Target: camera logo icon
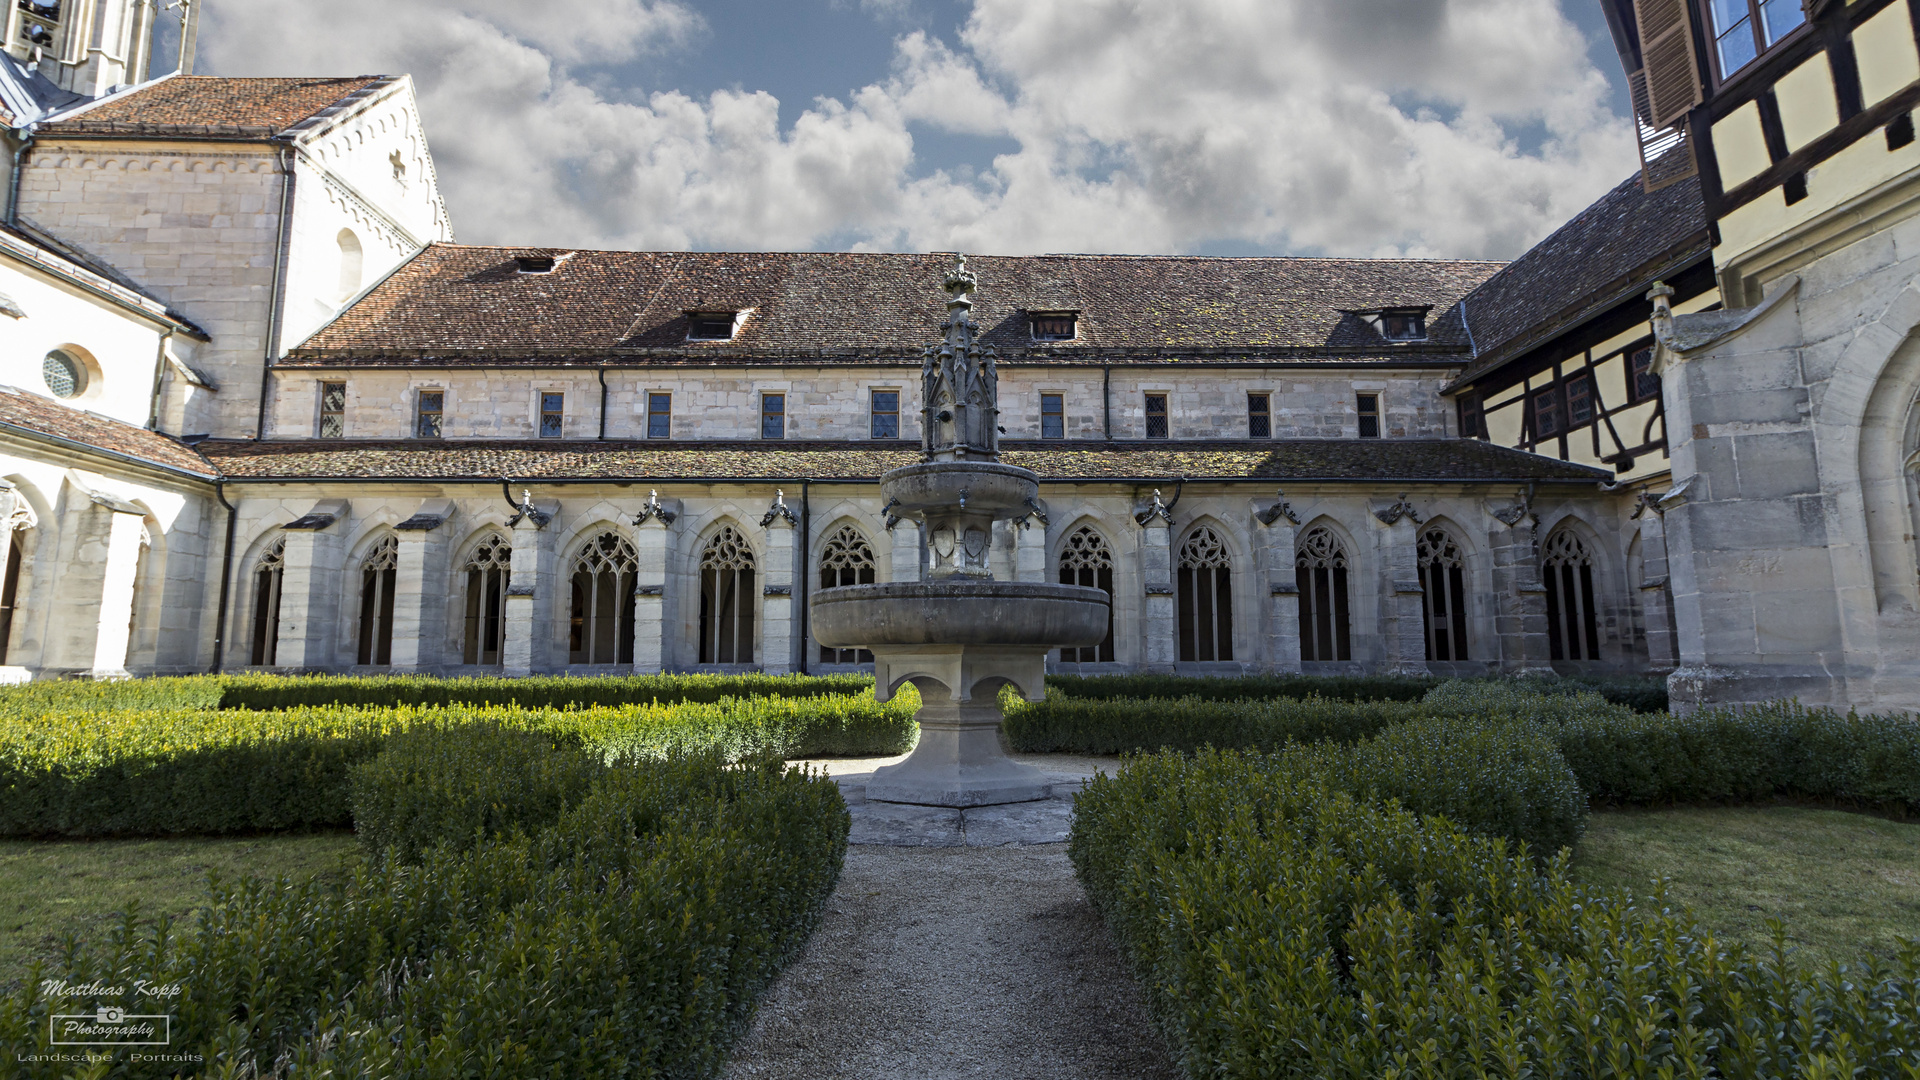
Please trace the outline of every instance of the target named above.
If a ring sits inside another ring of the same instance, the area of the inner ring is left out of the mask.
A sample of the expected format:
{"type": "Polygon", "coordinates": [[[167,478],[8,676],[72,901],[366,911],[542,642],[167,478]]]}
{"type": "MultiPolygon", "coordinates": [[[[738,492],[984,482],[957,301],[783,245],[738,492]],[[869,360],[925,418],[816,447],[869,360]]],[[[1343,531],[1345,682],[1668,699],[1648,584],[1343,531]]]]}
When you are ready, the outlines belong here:
{"type": "Polygon", "coordinates": [[[97,1008],[96,1022],[103,1024],[119,1024],[125,1022],[126,1014],[123,1008],[103,1007],[97,1008]]]}

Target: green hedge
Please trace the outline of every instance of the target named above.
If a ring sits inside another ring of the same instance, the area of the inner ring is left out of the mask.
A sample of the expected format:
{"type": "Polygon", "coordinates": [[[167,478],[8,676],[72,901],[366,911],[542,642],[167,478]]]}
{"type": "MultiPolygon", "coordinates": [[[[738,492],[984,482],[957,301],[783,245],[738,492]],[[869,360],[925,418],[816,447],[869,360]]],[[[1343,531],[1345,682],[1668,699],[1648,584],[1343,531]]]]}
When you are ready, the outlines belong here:
{"type": "Polygon", "coordinates": [[[1309,742],[1324,739],[1349,742],[1423,714],[1418,702],[1381,701],[1355,702],[1331,698],[1222,700],[1193,697],[1177,699],[1132,698],[1092,699],[1056,693],[1051,686],[1043,702],[1027,702],[1003,693],[1004,731],[1014,751],[1025,753],[1068,753],[1110,755],[1167,749],[1190,752],[1207,746],[1273,750],[1290,741],[1309,742]]]}
{"type": "Polygon", "coordinates": [[[279,709],[335,704],[374,707],[480,705],[516,705],[525,709],[615,707],[640,704],[690,702],[713,703],[725,698],[847,696],[871,692],[872,676],[849,674],[821,676],[701,673],[587,677],[547,676],[506,677],[304,676],[248,675],[223,677],[222,708],[279,709]]]}
{"type": "MultiPolygon", "coordinates": [[[[1586,891],[1571,882],[1564,855],[1541,867],[1503,838],[1474,835],[1447,818],[1414,813],[1428,785],[1445,785],[1460,761],[1407,759],[1404,778],[1356,795],[1338,766],[1345,748],[1322,744],[1269,756],[1213,751],[1135,759],[1114,778],[1096,778],[1078,798],[1069,851],[1077,872],[1139,978],[1152,1013],[1187,1075],[1194,1078],[1553,1077],[1913,1077],[1920,1038],[1920,945],[1891,968],[1803,971],[1779,944],[1773,957],[1754,957],[1715,941],[1660,897],[1586,891]],[[1397,786],[1407,806],[1378,801],[1397,786]]],[[[1494,771],[1483,780],[1516,799],[1533,797],[1494,771]]],[[[1435,720],[1483,732],[1523,730],[1471,721],[1435,720]]],[[[1497,808],[1473,824],[1503,833],[1497,808]]]]}
{"type": "Polygon", "coordinates": [[[161,835],[343,826],[351,820],[347,785],[351,768],[378,753],[392,734],[421,726],[487,725],[559,734],[608,756],[713,750],[732,760],[765,755],[796,757],[897,754],[912,746],[917,696],[908,692],[883,705],[866,696],[731,699],[709,704],[639,705],[569,711],[498,706],[354,708],[335,706],[271,712],[187,710],[128,710],[114,713],[48,712],[40,715],[0,714],[0,835],[161,835]]]}
{"type": "MultiPolygon", "coordinates": [[[[1069,698],[1167,698],[1193,698],[1212,701],[1244,701],[1318,697],[1341,701],[1418,701],[1445,681],[1441,678],[1377,675],[1355,676],[1266,675],[1237,677],[1129,674],[1093,676],[1053,675],[1047,678],[1048,687],[1069,698]]],[[[1669,705],[1665,679],[1653,676],[1580,676],[1525,680],[1524,687],[1542,693],[1597,692],[1610,701],[1644,712],[1665,712],[1669,705]]],[[[1501,684],[1509,680],[1491,678],[1465,681],[1501,684]]]]}
{"type": "MultiPolygon", "coordinates": [[[[418,731],[393,749],[414,764],[369,765],[356,802],[430,758],[447,771],[448,790],[513,792],[525,768],[544,754],[564,760],[535,768],[542,776],[591,777],[563,806],[520,799],[460,844],[388,851],[348,880],[215,882],[211,904],[193,925],[137,929],[134,919],[95,950],[69,944],[54,971],[37,970],[0,1005],[0,1027],[18,1048],[44,1052],[49,1013],[89,1013],[102,1006],[172,1014],[170,1054],[200,1054],[205,1065],[126,1062],[111,1075],[458,1077],[712,1077],[764,987],[805,941],[838,877],[848,834],[848,813],[831,781],[774,765],[726,767],[718,754],[616,761],[497,728],[418,731]],[[42,978],[122,986],[123,994],[48,1000],[42,978]],[[134,994],[135,980],[181,988],[163,1009],[134,994]],[[499,759],[502,741],[517,742],[520,751],[499,759]]],[[[467,801],[443,803],[446,821],[423,830],[461,836],[479,808],[467,801]]],[[[25,1057],[11,1067],[24,1080],[69,1076],[73,1066],[25,1057]]]]}

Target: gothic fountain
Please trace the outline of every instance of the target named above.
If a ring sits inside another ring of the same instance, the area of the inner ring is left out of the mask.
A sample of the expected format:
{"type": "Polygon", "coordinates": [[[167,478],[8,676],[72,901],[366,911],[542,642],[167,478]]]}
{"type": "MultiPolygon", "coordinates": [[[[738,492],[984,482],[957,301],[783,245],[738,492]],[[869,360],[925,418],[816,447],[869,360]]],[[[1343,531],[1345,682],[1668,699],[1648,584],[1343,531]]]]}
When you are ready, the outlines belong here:
{"type": "Polygon", "coordinates": [[[927,348],[923,362],[923,462],[886,473],[880,480],[888,518],[916,521],[924,531],[926,553],[920,580],[821,589],[810,601],[812,633],[822,646],[867,649],[875,656],[876,698],[887,701],[902,683],[912,682],[921,692],[919,745],[905,761],[876,770],[865,794],[868,800],[950,807],[972,807],[1046,799],[1049,783],[1041,770],[1012,761],[1000,745],[998,691],[1010,683],[1030,701],[1042,698],[1045,656],[1051,649],[1098,644],[1107,632],[1110,600],[1099,588],[994,580],[987,561],[994,523],[1040,516],[1036,474],[998,462],[997,375],[992,349],[980,344],[969,297],[978,283],[961,258],[946,276],[947,312],[941,344],[927,348]]]}

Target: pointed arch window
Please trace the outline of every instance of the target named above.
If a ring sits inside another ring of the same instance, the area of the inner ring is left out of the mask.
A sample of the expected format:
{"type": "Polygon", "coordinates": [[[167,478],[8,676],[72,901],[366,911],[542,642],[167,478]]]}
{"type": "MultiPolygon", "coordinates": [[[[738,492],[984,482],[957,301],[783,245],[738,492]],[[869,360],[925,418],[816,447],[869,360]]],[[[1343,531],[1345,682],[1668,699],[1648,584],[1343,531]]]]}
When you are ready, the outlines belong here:
{"type": "Polygon", "coordinates": [[[1550,655],[1552,660],[1596,660],[1600,659],[1593,586],[1592,555],[1586,544],[1570,529],[1562,528],[1551,534],[1542,549],[1543,576],[1546,593],[1550,655]]]}
{"type": "Polygon", "coordinates": [[[463,567],[466,578],[465,614],[463,640],[463,663],[470,665],[498,665],[502,663],[502,649],[504,638],[504,601],[511,570],[511,542],[505,535],[493,534],[480,543],[469,556],[463,567]]]}
{"type": "Polygon", "coordinates": [[[593,538],[575,559],[571,583],[571,611],[568,662],[580,665],[629,664],[633,663],[635,594],[637,571],[637,553],[631,544],[610,530],[593,538]]]}
{"type": "Polygon", "coordinates": [[[1465,559],[1460,547],[1448,533],[1440,529],[1429,529],[1420,538],[1418,546],[1418,571],[1423,590],[1423,609],[1427,660],[1432,661],[1462,661],[1468,659],[1466,601],[1464,586],[1465,559]]]}
{"type": "Polygon", "coordinates": [[[255,666],[270,666],[276,663],[280,600],[285,560],[285,539],[276,540],[261,557],[253,572],[253,603],[250,663],[255,666]]]}
{"type": "Polygon", "coordinates": [[[17,503],[11,520],[0,521],[0,527],[10,532],[4,577],[0,582],[0,664],[7,663],[9,654],[13,618],[17,610],[20,584],[23,571],[24,554],[21,534],[34,523],[33,513],[17,503]]]}
{"type": "Polygon", "coordinates": [[[397,571],[398,541],[396,536],[388,534],[377,543],[362,562],[358,663],[362,665],[387,666],[391,664],[394,600],[397,571]]]}
{"type": "MultiPolygon", "coordinates": [[[[858,530],[849,524],[837,530],[825,543],[820,562],[820,586],[827,588],[876,583],[876,562],[870,546],[858,530]]],[[[820,660],[826,664],[873,663],[874,657],[868,649],[838,649],[821,645],[820,660]]]]}
{"type": "Polygon", "coordinates": [[[1191,662],[1233,661],[1230,556],[1225,544],[1214,530],[1203,526],[1189,535],[1180,547],[1177,586],[1179,638],[1179,660],[1191,662]]]}
{"type": "MultiPolygon", "coordinates": [[[[1101,534],[1092,527],[1083,525],[1069,534],[1062,546],[1059,562],[1059,582],[1063,584],[1099,588],[1107,592],[1111,600],[1114,590],[1113,574],[1114,561],[1111,549],[1101,534]]],[[[1060,661],[1064,663],[1112,662],[1115,658],[1111,605],[1110,601],[1105,639],[1097,646],[1065,648],[1060,650],[1060,661]]]]}
{"type": "Polygon", "coordinates": [[[1296,580],[1299,596],[1301,659],[1308,662],[1347,661],[1351,659],[1351,637],[1348,583],[1349,559],[1339,539],[1327,526],[1315,526],[1302,536],[1296,549],[1296,580]]]}
{"type": "Polygon", "coordinates": [[[699,635],[699,662],[703,664],[746,664],[753,663],[755,599],[755,556],[745,538],[731,526],[725,526],[709,541],[702,553],[699,635]]]}

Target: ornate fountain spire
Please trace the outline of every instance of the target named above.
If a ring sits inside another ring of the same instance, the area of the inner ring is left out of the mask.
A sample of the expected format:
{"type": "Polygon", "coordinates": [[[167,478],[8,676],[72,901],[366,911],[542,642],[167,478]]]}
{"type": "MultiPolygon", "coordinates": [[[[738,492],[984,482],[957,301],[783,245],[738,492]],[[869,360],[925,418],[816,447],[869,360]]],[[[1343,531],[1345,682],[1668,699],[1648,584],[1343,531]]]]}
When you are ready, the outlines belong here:
{"type": "Polygon", "coordinates": [[[923,356],[923,454],[928,461],[997,460],[997,375],[994,350],[978,342],[978,329],[971,317],[972,302],[969,295],[977,289],[977,276],[966,269],[964,255],[959,255],[945,278],[947,317],[942,326],[943,342],[927,349],[923,356]]]}

